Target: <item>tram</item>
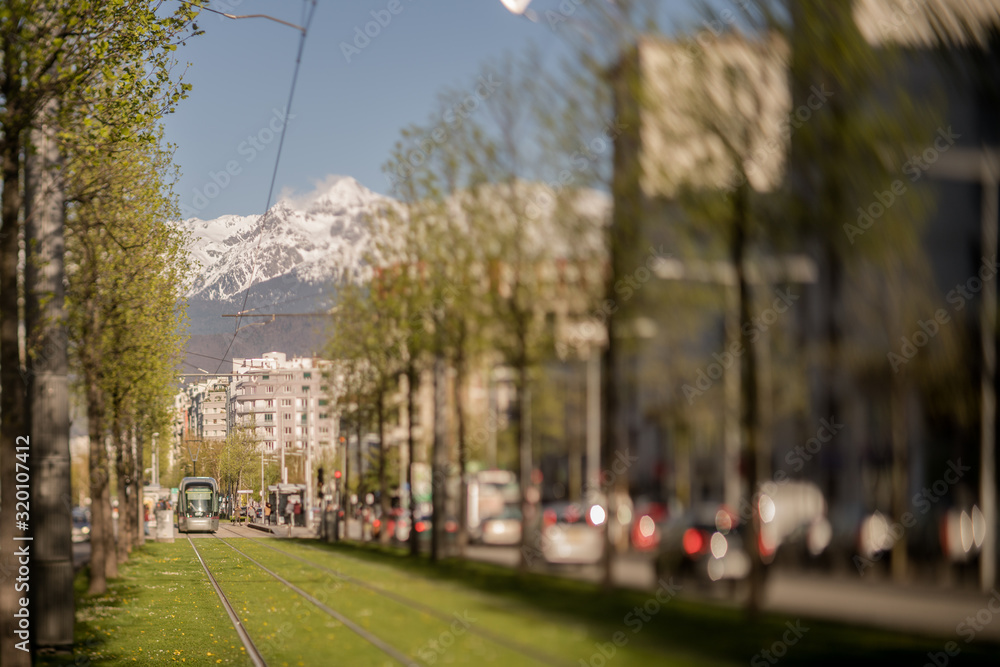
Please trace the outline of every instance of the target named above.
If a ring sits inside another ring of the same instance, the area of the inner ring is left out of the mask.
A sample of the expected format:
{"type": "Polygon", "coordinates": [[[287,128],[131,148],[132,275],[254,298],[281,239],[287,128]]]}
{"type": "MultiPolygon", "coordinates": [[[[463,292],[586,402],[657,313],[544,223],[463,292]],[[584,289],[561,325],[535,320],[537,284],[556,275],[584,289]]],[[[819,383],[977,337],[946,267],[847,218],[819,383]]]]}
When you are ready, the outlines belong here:
{"type": "Polygon", "coordinates": [[[177,507],[178,532],[217,532],[219,528],[219,500],[218,483],[213,477],[184,477],[180,483],[177,507]]]}

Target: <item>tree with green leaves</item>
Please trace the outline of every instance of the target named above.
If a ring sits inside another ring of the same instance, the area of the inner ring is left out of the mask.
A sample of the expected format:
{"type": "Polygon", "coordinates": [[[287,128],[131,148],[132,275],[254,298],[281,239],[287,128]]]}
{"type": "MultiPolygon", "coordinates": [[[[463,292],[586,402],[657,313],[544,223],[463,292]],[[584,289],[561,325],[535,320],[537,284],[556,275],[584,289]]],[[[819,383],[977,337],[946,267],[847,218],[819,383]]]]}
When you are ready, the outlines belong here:
{"type": "Polygon", "coordinates": [[[130,450],[132,425],[153,426],[139,409],[159,404],[158,414],[163,417],[182,341],[180,330],[183,314],[178,308],[187,257],[181,235],[169,222],[177,213],[168,186],[161,181],[171,157],[149,141],[118,142],[116,152],[82,157],[70,163],[68,173],[69,210],[68,263],[69,270],[68,315],[72,353],[79,369],[79,382],[86,401],[91,445],[92,552],[91,587],[94,592],[104,590],[104,576],[116,573],[115,545],[111,531],[106,438],[111,436],[118,476],[123,535],[118,547],[123,555],[138,536],[131,535],[131,506],[138,512],[140,479],[135,476],[136,461],[142,459],[130,450]]]}
{"type": "MultiPolygon", "coordinates": [[[[31,418],[24,400],[24,379],[18,345],[18,283],[32,296],[36,290],[30,272],[21,284],[18,266],[18,243],[25,197],[20,177],[32,130],[50,122],[74,132],[85,123],[92,134],[107,140],[126,128],[142,127],[174,104],[185,92],[171,77],[172,52],[190,30],[196,10],[184,4],[171,14],[159,14],[156,7],[93,3],[76,0],[38,6],[27,2],[8,3],[0,15],[0,162],[0,174],[4,184],[0,213],[0,281],[5,287],[0,303],[0,420],[4,434],[25,433],[31,418]]],[[[27,655],[13,647],[11,625],[17,597],[9,586],[0,589],[0,658],[7,664],[22,664],[27,655]]],[[[0,475],[13,475],[13,444],[0,443],[0,475]]],[[[0,518],[0,537],[8,544],[14,533],[13,512],[3,512],[0,518]]],[[[13,489],[7,484],[2,489],[2,506],[13,506],[13,489]]],[[[91,149],[97,151],[108,142],[96,140],[91,149]]],[[[69,486],[67,480],[52,480],[55,485],[69,486]]],[[[54,642],[72,640],[65,634],[54,642]]],[[[42,543],[47,543],[48,535],[41,535],[42,543]]],[[[2,553],[5,565],[10,554],[2,553]]]]}

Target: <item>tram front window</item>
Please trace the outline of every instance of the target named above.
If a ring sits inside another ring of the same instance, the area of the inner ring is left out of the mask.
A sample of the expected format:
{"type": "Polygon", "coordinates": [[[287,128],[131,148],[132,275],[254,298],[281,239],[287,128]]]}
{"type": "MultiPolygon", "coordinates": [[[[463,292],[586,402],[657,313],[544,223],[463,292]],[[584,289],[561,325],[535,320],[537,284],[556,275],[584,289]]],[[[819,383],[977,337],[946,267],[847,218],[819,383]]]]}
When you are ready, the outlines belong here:
{"type": "Polygon", "coordinates": [[[212,515],[212,493],[210,489],[191,488],[187,490],[187,510],[186,515],[189,517],[203,517],[212,515]]]}

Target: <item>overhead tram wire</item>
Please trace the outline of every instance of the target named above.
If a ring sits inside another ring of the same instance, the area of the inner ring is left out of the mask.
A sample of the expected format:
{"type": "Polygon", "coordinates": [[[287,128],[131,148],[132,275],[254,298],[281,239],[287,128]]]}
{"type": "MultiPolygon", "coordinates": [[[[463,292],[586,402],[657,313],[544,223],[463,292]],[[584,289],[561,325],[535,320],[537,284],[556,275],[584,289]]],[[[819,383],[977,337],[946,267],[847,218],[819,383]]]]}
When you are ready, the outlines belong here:
{"type": "MultiPolygon", "coordinates": [[[[265,208],[258,225],[257,236],[257,242],[252,256],[251,273],[250,281],[244,291],[244,296],[240,312],[245,310],[250,291],[256,279],[257,267],[257,262],[264,224],[266,222],[273,195],[284,142],[289,124],[285,123],[282,128],[279,139],[276,156],[265,208]]],[[[301,62],[309,27],[314,17],[317,5],[316,0],[312,0],[310,9],[303,26],[297,26],[266,15],[256,15],[236,16],[209,9],[210,11],[232,19],[261,17],[270,19],[301,30],[301,35],[290,88],[285,110],[286,116],[291,112],[297,81],[301,66],[301,62]]],[[[232,336],[222,357],[227,357],[235,341],[236,336],[240,329],[241,318],[237,318],[232,336]]],[[[187,4],[204,9],[209,8],[184,0],[178,0],[187,4]]],[[[226,361],[220,361],[217,372],[226,361]]]]}

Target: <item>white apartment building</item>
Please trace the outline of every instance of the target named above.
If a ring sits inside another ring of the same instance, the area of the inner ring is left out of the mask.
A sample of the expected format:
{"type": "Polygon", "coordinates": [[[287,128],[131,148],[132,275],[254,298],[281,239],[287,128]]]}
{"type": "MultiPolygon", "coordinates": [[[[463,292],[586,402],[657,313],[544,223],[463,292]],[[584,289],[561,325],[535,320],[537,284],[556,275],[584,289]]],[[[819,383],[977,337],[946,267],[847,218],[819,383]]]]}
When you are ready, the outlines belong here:
{"type": "Polygon", "coordinates": [[[229,381],[225,379],[220,378],[207,382],[196,384],[188,388],[187,393],[190,399],[190,404],[188,408],[188,438],[207,439],[225,439],[228,432],[228,419],[227,414],[229,381]]]}
{"type": "Polygon", "coordinates": [[[228,418],[230,427],[241,425],[252,425],[263,451],[296,450],[331,446],[336,442],[338,421],[335,417],[334,406],[330,396],[333,380],[326,376],[333,370],[333,363],[315,358],[294,358],[289,361],[284,353],[270,352],[257,359],[233,358],[233,381],[229,388],[228,418]]]}

